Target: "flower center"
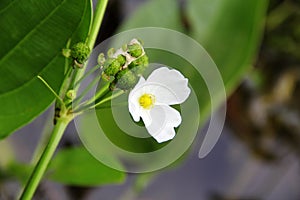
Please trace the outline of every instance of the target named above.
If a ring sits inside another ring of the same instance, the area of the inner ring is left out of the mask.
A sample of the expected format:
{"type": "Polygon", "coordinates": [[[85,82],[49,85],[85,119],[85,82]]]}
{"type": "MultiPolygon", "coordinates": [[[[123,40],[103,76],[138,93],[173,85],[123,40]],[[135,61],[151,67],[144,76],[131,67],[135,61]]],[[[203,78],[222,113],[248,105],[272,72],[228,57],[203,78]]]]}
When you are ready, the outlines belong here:
{"type": "Polygon", "coordinates": [[[139,102],[140,106],[144,108],[145,109],[149,109],[154,105],[155,101],[155,96],[154,96],[151,94],[144,94],[139,98],[139,102]]]}

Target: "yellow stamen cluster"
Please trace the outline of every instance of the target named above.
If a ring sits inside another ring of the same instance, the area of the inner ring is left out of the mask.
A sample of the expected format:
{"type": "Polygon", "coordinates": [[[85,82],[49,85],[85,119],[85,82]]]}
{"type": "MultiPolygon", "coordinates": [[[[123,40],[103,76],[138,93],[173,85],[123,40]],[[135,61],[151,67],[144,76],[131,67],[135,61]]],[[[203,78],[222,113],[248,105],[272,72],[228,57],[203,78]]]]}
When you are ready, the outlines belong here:
{"type": "Polygon", "coordinates": [[[140,106],[144,108],[145,109],[149,109],[154,105],[155,101],[155,97],[151,94],[144,94],[139,98],[139,102],[140,106]]]}

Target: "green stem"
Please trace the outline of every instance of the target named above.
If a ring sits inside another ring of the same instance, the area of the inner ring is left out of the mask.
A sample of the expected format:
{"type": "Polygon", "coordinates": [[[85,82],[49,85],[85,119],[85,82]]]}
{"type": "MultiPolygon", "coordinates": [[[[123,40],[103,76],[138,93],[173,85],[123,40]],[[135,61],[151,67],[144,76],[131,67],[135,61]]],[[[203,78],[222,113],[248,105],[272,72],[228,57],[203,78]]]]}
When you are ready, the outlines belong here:
{"type": "MultiPolygon", "coordinates": [[[[59,93],[58,93],[61,98],[64,98],[64,96],[63,96],[68,89],[69,87],[70,82],[70,78],[71,78],[73,73],[73,69],[70,65],[69,62],[69,58],[65,57],[65,76],[59,91],[59,93]]],[[[71,39],[69,39],[67,43],[66,48],[69,48],[71,43],[71,39]]],[[[54,107],[56,107],[60,106],[56,104],[56,106],[54,107]]]]}
{"type": "Polygon", "coordinates": [[[104,103],[117,97],[125,93],[123,92],[125,91],[121,90],[117,92],[108,97],[103,99],[94,105],[91,106],[87,109],[92,109],[97,107],[104,103]]]}
{"type": "MultiPolygon", "coordinates": [[[[63,113],[61,117],[57,119],[57,122],[50,137],[50,139],[47,145],[35,167],[21,195],[20,200],[31,200],[37,188],[39,183],[41,180],[54,153],[65,130],[69,123],[73,119],[74,115],[67,115],[67,111],[63,113]]],[[[88,46],[92,49],[95,43],[105,11],[107,6],[108,0],[99,0],[97,4],[96,11],[94,15],[93,21],[90,34],[87,42],[88,46]]],[[[75,75],[75,81],[81,78],[85,70],[79,70],[75,75]]],[[[65,106],[61,99],[59,95],[57,95],[58,101],[60,101],[62,107],[65,106]]],[[[74,88],[75,90],[78,88],[74,88]]]]}
{"type": "MultiPolygon", "coordinates": [[[[108,2],[108,0],[99,0],[97,4],[97,6],[95,10],[94,18],[92,23],[91,30],[89,34],[89,36],[86,42],[90,49],[93,49],[94,46],[98,35],[99,29],[100,31],[101,24],[103,20],[104,15],[108,2]]],[[[73,88],[76,92],[78,89],[80,84],[75,84],[80,82],[84,76],[86,66],[84,69],[80,70],[78,70],[75,76],[74,83],[70,86],[74,85],[74,88],[73,88]]]]}
{"type": "Polygon", "coordinates": [[[96,110],[104,109],[111,108],[121,107],[128,106],[128,102],[122,102],[120,103],[114,103],[113,105],[101,106],[97,106],[96,110]]]}
{"type": "Polygon", "coordinates": [[[81,103],[80,103],[82,100],[91,89],[101,80],[101,79],[100,75],[99,77],[94,78],[94,80],[89,83],[89,84],[80,95],[80,96],[77,97],[73,102],[73,110],[75,110],[83,104],[85,104],[85,102],[81,103]]]}
{"type": "Polygon", "coordinates": [[[89,37],[87,41],[87,45],[88,45],[90,49],[92,49],[96,41],[101,24],[103,19],[104,15],[108,2],[108,0],[99,0],[96,8],[92,25],[91,31],[89,37]]]}
{"type": "MultiPolygon", "coordinates": [[[[93,106],[95,101],[100,98],[105,96],[110,90],[109,89],[109,85],[111,84],[107,83],[105,85],[101,87],[99,91],[92,97],[88,100],[83,102],[77,106],[75,107],[74,112],[75,113],[81,113],[83,111],[88,109],[92,106],[93,106]]],[[[77,98],[76,101],[78,100],[77,98]]]]}
{"type": "Polygon", "coordinates": [[[59,118],[56,125],[55,125],[49,141],[47,145],[35,167],[28,181],[20,198],[20,200],[31,200],[37,187],[42,178],[49,163],[52,157],[61,138],[63,134],[71,119],[67,118],[59,118]]]}
{"type": "Polygon", "coordinates": [[[96,71],[100,69],[100,67],[101,66],[97,65],[95,66],[90,70],[83,75],[79,80],[76,81],[78,82],[75,82],[74,87],[78,86],[81,82],[89,76],[96,71]]]}
{"type": "Polygon", "coordinates": [[[110,85],[110,83],[108,82],[104,84],[99,90],[100,91],[97,91],[95,95],[91,99],[86,102],[86,105],[93,103],[98,99],[102,97],[110,91],[109,87],[110,85]]]}
{"type": "MultiPolygon", "coordinates": [[[[90,49],[93,49],[94,46],[97,38],[104,15],[108,2],[108,0],[99,0],[96,7],[92,24],[90,33],[86,42],[90,49]]],[[[75,80],[74,84],[80,80],[85,72],[85,68],[83,69],[78,71],[75,76],[76,77],[75,80]]],[[[74,90],[77,90],[79,86],[78,84],[75,88],[74,86],[74,90]]]]}
{"type": "Polygon", "coordinates": [[[41,135],[38,143],[36,147],[33,155],[31,159],[30,163],[37,163],[43,152],[43,151],[49,140],[51,135],[50,135],[53,129],[53,119],[54,113],[50,112],[45,118],[45,123],[43,129],[42,131],[41,129],[41,135]]]}

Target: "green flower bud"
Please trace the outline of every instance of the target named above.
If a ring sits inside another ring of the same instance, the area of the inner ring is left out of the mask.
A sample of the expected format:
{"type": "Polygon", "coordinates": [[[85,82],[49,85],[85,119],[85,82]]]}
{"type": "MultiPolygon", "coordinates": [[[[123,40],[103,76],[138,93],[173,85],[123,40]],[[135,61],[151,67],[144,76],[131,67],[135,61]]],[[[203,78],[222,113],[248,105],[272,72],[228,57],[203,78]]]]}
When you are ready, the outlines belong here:
{"type": "Polygon", "coordinates": [[[124,90],[128,90],[134,87],[136,84],[138,80],[137,76],[130,70],[128,69],[126,69],[121,71],[116,74],[115,79],[113,83],[113,87],[114,86],[117,88],[124,90]]]}
{"type": "Polygon", "coordinates": [[[105,62],[105,55],[102,53],[100,53],[97,59],[97,63],[101,66],[103,66],[105,62]]]}
{"type": "Polygon", "coordinates": [[[146,54],[144,55],[139,58],[138,58],[131,63],[131,65],[137,66],[142,65],[148,65],[149,64],[148,61],[148,57],[146,54]]]}
{"type": "Polygon", "coordinates": [[[67,58],[69,58],[71,55],[71,49],[62,49],[62,55],[67,58]]]}
{"type": "Polygon", "coordinates": [[[128,45],[128,52],[131,56],[136,57],[137,57],[141,56],[143,52],[142,47],[138,44],[131,44],[133,45],[128,45]]]}
{"type": "Polygon", "coordinates": [[[148,58],[146,54],[137,59],[131,62],[128,67],[132,70],[132,72],[136,74],[137,75],[141,75],[145,70],[148,66],[148,58]]]}
{"type": "Polygon", "coordinates": [[[85,43],[81,42],[80,43],[76,43],[71,49],[71,56],[77,63],[82,64],[86,61],[90,53],[90,49],[85,43]]]}
{"type": "Polygon", "coordinates": [[[76,92],[73,90],[68,90],[66,94],[66,97],[71,100],[75,99],[76,97],[76,92]]]}
{"type": "Polygon", "coordinates": [[[114,53],[115,55],[115,51],[116,52],[114,48],[110,48],[107,52],[107,56],[111,58],[111,56],[112,58],[114,53]]]}
{"type": "Polygon", "coordinates": [[[126,60],[125,56],[121,55],[118,55],[116,59],[122,67],[123,65],[124,67],[125,62],[126,64],[126,60]]]}
{"type": "Polygon", "coordinates": [[[114,76],[120,71],[122,66],[121,65],[117,59],[110,59],[105,65],[105,67],[104,74],[109,77],[110,76],[114,76]]]}

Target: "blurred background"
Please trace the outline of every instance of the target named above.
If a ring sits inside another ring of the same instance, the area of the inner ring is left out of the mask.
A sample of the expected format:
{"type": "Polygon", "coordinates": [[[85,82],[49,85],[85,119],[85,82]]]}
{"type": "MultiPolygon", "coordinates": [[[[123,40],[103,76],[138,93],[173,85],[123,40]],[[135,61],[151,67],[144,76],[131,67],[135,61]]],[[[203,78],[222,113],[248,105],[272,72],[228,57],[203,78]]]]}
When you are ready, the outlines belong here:
{"type": "MultiPolygon", "coordinates": [[[[262,38],[253,64],[253,69],[243,79],[238,88],[232,91],[226,103],[227,109],[226,124],[220,139],[215,147],[209,155],[203,159],[198,159],[198,153],[201,142],[200,138],[196,139],[186,159],[180,164],[154,173],[141,175],[129,174],[124,184],[90,188],[86,187],[65,186],[49,181],[43,181],[34,199],[64,200],[66,199],[91,200],[231,200],[300,200],[300,170],[299,166],[300,146],[300,23],[300,0],[270,0],[262,38]]],[[[27,126],[19,130],[4,141],[0,142],[0,164],[4,162],[9,153],[14,154],[20,162],[29,162],[39,141],[40,135],[39,131],[53,113],[53,108],[50,109],[27,126]]],[[[152,0],[110,0],[103,24],[97,42],[97,44],[114,34],[131,19],[131,15],[137,11],[142,12],[152,0]]],[[[20,188],[20,184],[14,179],[9,178],[0,183],[0,200],[15,199],[20,188]]],[[[193,23],[184,13],[184,9],[189,0],[178,0],[178,10],[181,14],[178,19],[187,32],[193,28],[193,23]]],[[[60,146],[65,147],[79,145],[80,141],[72,124],[64,136],[60,146]]],[[[156,14],[164,10],[154,10],[156,14]]]]}

